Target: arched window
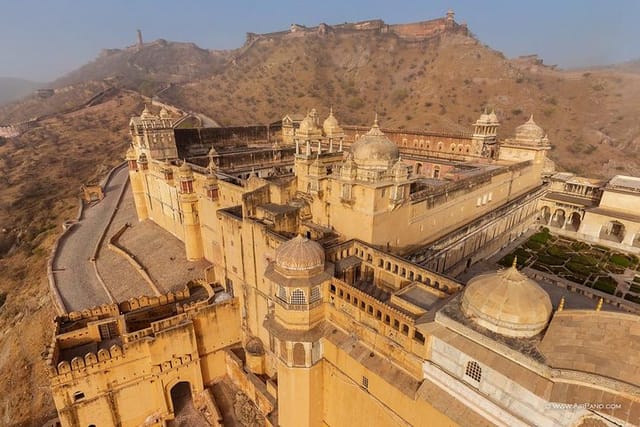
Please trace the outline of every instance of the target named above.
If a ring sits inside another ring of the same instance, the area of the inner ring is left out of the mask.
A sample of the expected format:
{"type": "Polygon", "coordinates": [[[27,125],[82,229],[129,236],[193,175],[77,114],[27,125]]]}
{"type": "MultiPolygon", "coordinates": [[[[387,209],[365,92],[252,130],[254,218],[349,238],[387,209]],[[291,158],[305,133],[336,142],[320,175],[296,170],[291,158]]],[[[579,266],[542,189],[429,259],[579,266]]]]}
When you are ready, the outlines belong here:
{"type": "Polygon", "coordinates": [[[291,303],[300,305],[301,304],[306,304],[305,292],[300,289],[297,289],[292,292],[291,297],[291,303]]]}
{"type": "Polygon", "coordinates": [[[303,344],[299,343],[295,343],[293,349],[293,364],[296,366],[304,366],[305,364],[305,350],[303,344]]]}
{"type": "Polygon", "coordinates": [[[466,366],[465,372],[465,376],[479,383],[482,377],[482,370],[480,366],[477,362],[473,361],[469,361],[466,366]]]}

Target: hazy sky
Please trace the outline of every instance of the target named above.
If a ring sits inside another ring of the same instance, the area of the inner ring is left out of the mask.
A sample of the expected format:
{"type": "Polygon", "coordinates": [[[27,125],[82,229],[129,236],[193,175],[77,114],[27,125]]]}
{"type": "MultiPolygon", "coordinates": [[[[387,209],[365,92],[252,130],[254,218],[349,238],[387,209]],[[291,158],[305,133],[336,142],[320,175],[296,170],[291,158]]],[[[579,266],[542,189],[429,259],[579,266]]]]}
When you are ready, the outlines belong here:
{"type": "Polygon", "coordinates": [[[538,53],[546,63],[569,67],[620,62],[640,58],[640,0],[544,0],[526,1],[504,0],[395,0],[322,0],[312,1],[238,0],[228,1],[102,0],[0,0],[0,76],[11,76],[43,81],[51,80],[95,58],[102,48],[120,48],[135,43],[136,28],[142,29],[144,39],[148,41],[159,38],[178,41],[192,41],[204,48],[226,49],[239,47],[244,41],[246,32],[266,32],[287,29],[291,22],[314,26],[323,21],[330,24],[380,18],[389,23],[399,23],[430,19],[443,16],[448,8],[455,10],[457,22],[467,21],[470,29],[481,41],[511,57],[525,54],[538,53]]]}

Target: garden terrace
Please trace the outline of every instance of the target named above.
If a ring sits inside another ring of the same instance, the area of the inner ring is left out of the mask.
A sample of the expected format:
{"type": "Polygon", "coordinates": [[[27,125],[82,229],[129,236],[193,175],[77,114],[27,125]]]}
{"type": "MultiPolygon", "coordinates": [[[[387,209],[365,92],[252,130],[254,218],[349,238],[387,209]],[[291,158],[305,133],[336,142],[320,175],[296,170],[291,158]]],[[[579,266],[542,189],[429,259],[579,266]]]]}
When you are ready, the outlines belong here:
{"type": "Polygon", "coordinates": [[[504,266],[510,266],[516,256],[519,268],[528,267],[557,276],[581,285],[612,295],[625,298],[630,301],[637,302],[640,295],[640,281],[639,277],[640,261],[636,256],[617,252],[608,248],[562,237],[554,236],[546,228],[530,237],[525,243],[503,258],[498,263],[504,266]]]}

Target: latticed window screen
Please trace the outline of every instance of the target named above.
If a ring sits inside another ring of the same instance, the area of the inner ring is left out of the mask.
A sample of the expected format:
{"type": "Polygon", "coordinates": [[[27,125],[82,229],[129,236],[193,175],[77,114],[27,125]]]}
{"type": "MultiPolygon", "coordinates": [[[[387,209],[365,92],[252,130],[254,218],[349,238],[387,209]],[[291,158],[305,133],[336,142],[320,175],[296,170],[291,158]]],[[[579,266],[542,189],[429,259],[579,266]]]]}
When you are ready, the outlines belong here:
{"type": "Polygon", "coordinates": [[[362,379],[361,384],[363,388],[368,389],[369,382],[367,377],[363,376],[362,379]]]}
{"type": "Polygon", "coordinates": [[[300,290],[301,289],[297,289],[292,292],[291,299],[291,303],[294,304],[306,304],[306,300],[305,296],[304,291],[300,290]]]}
{"type": "Polygon", "coordinates": [[[480,382],[482,375],[482,370],[480,366],[477,362],[473,361],[469,361],[466,366],[465,373],[465,375],[477,382],[480,382]]]}
{"type": "Polygon", "coordinates": [[[278,296],[281,300],[286,301],[287,301],[287,297],[286,290],[283,286],[279,286],[278,291],[278,296]]]}
{"type": "Polygon", "coordinates": [[[312,289],[311,291],[310,302],[313,302],[321,299],[320,289],[321,288],[317,286],[313,288],[312,289]]]}

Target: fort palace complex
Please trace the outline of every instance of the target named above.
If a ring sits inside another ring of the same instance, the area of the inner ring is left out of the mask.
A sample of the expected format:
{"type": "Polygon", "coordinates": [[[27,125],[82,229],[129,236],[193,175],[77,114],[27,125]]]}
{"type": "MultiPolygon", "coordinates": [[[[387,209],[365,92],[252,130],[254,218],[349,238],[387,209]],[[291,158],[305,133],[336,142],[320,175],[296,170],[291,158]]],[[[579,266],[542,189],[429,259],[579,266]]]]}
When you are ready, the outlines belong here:
{"type": "Polygon", "coordinates": [[[182,291],[104,305],[58,317],[53,345],[46,356],[54,399],[63,426],[161,425],[174,417],[173,389],[186,384],[193,397],[226,376],[238,389],[234,410],[243,425],[320,426],[496,425],[507,426],[615,426],[640,423],[640,321],[636,314],[596,309],[580,310],[552,302],[547,291],[514,267],[476,276],[465,284],[451,278],[500,250],[530,228],[543,224],[556,233],[633,253],[640,253],[640,178],[620,176],[602,182],[555,171],[546,156],[551,143],[532,117],[509,138],[498,139],[499,120],[493,112],[481,114],[470,133],[440,133],[385,129],[375,120],[370,128],[341,125],[334,111],[287,115],[271,125],[221,128],[200,128],[194,118],[147,108],[130,122],[132,142],[126,156],[138,220],[154,222],[183,241],[187,259],[209,261],[199,280],[191,283],[182,291]]]}

